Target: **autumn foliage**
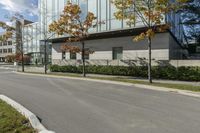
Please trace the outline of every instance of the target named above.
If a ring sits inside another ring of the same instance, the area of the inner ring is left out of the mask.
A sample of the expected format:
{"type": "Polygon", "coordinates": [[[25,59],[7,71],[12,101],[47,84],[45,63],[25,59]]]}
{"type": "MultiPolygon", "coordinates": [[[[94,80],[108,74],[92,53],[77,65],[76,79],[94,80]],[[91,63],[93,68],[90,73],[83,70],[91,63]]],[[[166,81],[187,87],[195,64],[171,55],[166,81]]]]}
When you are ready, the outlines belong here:
{"type": "Polygon", "coordinates": [[[153,38],[156,32],[163,32],[170,28],[170,23],[166,23],[165,18],[166,15],[172,11],[174,11],[181,7],[181,3],[188,1],[186,0],[178,0],[174,2],[171,2],[171,0],[114,0],[113,3],[116,7],[118,9],[116,13],[114,14],[117,19],[122,19],[126,20],[127,24],[130,26],[134,25],[138,23],[142,23],[148,29],[144,32],[143,32],[137,36],[136,35],[133,39],[134,41],[138,41],[142,40],[146,38],[153,38]]]}
{"type": "Polygon", "coordinates": [[[175,3],[170,0],[113,0],[113,4],[116,6],[117,10],[114,15],[117,19],[121,20],[125,20],[130,27],[133,26],[137,25],[137,23],[143,24],[146,29],[146,30],[138,35],[133,37],[133,41],[138,41],[146,39],[148,40],[149,59],[148,68],[148,78],[150,83],[152,83],[151,74],[151,47],[152,39],[158,31],[159,32],[163,32],[170,28],[170,24],[165,22],[167,14],[173,11],[175,11],[181,7],[183,2],[184,3],[188,1],[186,0],[175,0],[175,3]]]}
{"type": "Polygon", "coordinates": [[[77,46],[74,46],[70,43],[75,42],[80,42],[83,44],[89,35],[88,30],[95,25],[93,22],[96,18],[93,13],[89,12],[88,13],[84,20],[82,18],[81,20],[81,15],[83,15],[80,7],[78,6],[80,5],[73,4],[68,2],[63,11],[63,14],[61,15],[59,20],[55,21],[51,24],[49,26],[49,31],[57,33],[59,35],[68,35],[68,37],[65,44],[61,46],[61,50],[73,53],[80,53],[84,52],[85,54],[89,53],[93,53],[95,51],[88,50],[90,51],[84,49],[77,46]]]}
{"type": "Polygon", "coordinates": [[[4,34],[0,36],[0,41],[5,41],[9,39],[10,38],[12,38],[13,32],[15,29],[13,27],[9,26],[5,23],[0,21],[0,27],[5,30],[5,33],[4,34]]]}
{"type": "Polygon", "coordinates": [[[5,61],[8,63],[13,63],[15,60],[16,57],[13,53],[12,55],[8,55],[5,57],[5,61]]]}
{"type": "Polygon", "coordinates": [[[63,11],[63,13],[58,21],[54,21],[53,23],[49,25],[49,31],[54,32],[55,32],[59,35],[65,35],[63,34],[69,35],[69,38],[65,41],[69,42],[71,42],[84,41],[88,36],[88,31],[93,25],[93,21],[96,19],[93,13],[89,12],[88,13],[84,21],[83,19],[82,21],[81,17],[82,13],[80,8],[79,5],[73,4],[68,2],[68,3],[65,7],[63,11]]]}
{"type": "Polygon", "coordinates": [[[55,21],[51,24],[49,26],[49,31],[57,33],[59,35],[63,35],[67,36],[66,43],[61,47],[62,51],[66,51],[74,53],[81,53],[82,57],[83,67],[83,76],[85,76],[85,55],[89,52],[93,53],[92,52],[92,51],[85,49],[85,39],[86,41],[89,35],[89,30],[90,28],[95,26],[96,24],[93,23],[93,22],[96,18],[92,12],[88,12],[86,16],[82,16],[86,13],[82,13],[81,9],[79,5],[68,2],[66,6],[64,8],[62,15],[61,14],[59,20],[55,21]],[[81,48],[72,44],[72,42],[80,42],[82,46],[81,48]]]}
{"type": "MultiPolygon", "coordinates": [[[[22,61],[22,57],[20,53],[18,54],[14,54],[8,55],[5,57],[5,61],[9,63],[12,63],[16,61],[16,62],[21,63],[22,61]]],[[[31,60],[30,56],[26,55],[25,56],[24,54],[23,59],[26,64],[30,63],[30,58],[31,60]]]]}
{"type": "MultiPolygon", "coordinates": [[[[25,64],[31,63],[30,62],[31,57],[27,55],[23,55],[23,60],[25,64]]],[[[21,63],[22,61],[22,57],[21,53],[19,53],[15,55],[15,61],[21,63]]]]}

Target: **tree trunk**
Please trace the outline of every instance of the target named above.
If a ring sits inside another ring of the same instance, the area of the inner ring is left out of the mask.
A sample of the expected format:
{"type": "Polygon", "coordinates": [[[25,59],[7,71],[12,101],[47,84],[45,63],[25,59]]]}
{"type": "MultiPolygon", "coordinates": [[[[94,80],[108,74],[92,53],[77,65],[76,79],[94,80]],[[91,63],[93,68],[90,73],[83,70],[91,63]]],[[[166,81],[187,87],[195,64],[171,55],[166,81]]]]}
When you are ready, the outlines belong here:
{"type": "Polygon", "coordinates": [[[22,72],[24,72],[24,50],[23,50],[23,40],[22,40],[22,25],[20,21],[20,29],[19,29],[19,36],[21,37],[19,39],[18,41],[20,45],[21,58],[22,58],[22,72]],[[19,42],[20,41],[20,42],[19,42]]]}
{"type": "Polygon", "coordinates": [[[86,77],[85,64],[85,44],[86,43],[82,42],[82,56],[83,70],[83,77],[86,77]]]}
{"type": "Polygon", "coordinates": [[[20,37],[20,41],[21,45],[20,43],[20,49],[21,57],[22,59],[21,58],[22,66],[22,72],[24,72],[24,55],[23,48],[22,39],[20,37]]]}
{"type": "Polygon", "coordinates": [[[22,72],[24,72],[24,59],[23,52],[21,52],[22,62],[22,72]]]}
{"type": "Polygon", "coordinates": [[[151,37],[148,37],[148,47],[149,55],[148,68],[148,77],[149,83],[152,83],[151,70],[151,37]]]}

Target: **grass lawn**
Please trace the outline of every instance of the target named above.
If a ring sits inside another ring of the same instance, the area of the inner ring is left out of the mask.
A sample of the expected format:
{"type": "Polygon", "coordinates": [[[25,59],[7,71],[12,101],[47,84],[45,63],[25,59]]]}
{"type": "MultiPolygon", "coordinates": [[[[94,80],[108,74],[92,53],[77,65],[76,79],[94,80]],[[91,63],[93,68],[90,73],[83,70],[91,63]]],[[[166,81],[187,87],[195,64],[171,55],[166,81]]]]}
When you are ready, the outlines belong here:
{"type": "MultiPolygon", "coordinates": [[[[162,87],[173,88],[171,89],[187,90],[196,92],[200,92],[200,86],[188,85],[184,84],[166,83],[155,83],[155,82],[151,84],[149,82],[145,81],[136,80],[132,79],[128,79],[120,77],[99,77],[91,76],[93,77],[88,77],[86,78],[95,79],[104,80],[117,81],[129,83],[138,84],[148,85],[162,87]]],[[[65,77],[63,76],[73,77],[77,77],[81,78],[83,77],[79,74],[69,73],[51,73],[46,75],[60,76],[65,77]]],[[[35,74],[44,74],[42,73],[32,73],[35,74]]]]}
{"type": "Polygon", "coordinates": [[[9,105],[4,102],[5,101],[0,100],[0,133],[36,133],[36,132],[31,126],[28,120],[13,108],[9,105]]]}

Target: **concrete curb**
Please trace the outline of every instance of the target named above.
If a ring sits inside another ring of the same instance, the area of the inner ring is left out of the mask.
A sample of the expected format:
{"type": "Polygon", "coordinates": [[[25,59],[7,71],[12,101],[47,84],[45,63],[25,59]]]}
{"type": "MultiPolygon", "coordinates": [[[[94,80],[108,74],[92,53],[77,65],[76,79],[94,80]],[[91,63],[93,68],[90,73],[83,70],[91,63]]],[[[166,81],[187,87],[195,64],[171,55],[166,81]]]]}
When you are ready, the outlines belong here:
{"type": "Polygon", "coordinates": [[[36,116],[35,114],[34,114],[23,106],[11,99],[4,95],[0,95],[0,99],[4,101],[8,104],[10,105],[23,115],[28,119],[29,119],[30,122],[32,126],[35,130],[39,131],[39,133],[56,133],[52,131],[49,131],[41,124],[39,120],[36,116]]]}
{"type": "Polygon", "coordinates": [[[188,96],[199,98],[200,98],[200,93],[186,90],[180,90],[171,88],[163,87],[154,86],[138,84],[128,83],[117,81],[102,80],[86,78],[73,77],[67,76],[62,76],[50,75],[38,74],[24,73],[18,72],[14,72],[17,74],[28,75],[44,77],[58,78],[69,79],[79,80],[90,81],[104,83],[114,84],[117,85],[132,86],[140,88],[153,90],[157,91],[168,92],[175,93],[183,95],[188,96]]]}
{"type": "Polygon", "coordinates": [[[77,77],[64,76],[60,75],[62,76],[50,75],[39,74],[25,73],[19,72],[15,72],[13,73],[24,75],[36,76],[43,77],[56,78],[71,79],[77,80],[90,81],[104,83],[114,84],[118,85],[131,86],[134,84],[130,83],[120,82],[114,81],[104,80],[94,79],[86,78],[88,77],[84,78],[80,77],[81,78],[77,77]]]}

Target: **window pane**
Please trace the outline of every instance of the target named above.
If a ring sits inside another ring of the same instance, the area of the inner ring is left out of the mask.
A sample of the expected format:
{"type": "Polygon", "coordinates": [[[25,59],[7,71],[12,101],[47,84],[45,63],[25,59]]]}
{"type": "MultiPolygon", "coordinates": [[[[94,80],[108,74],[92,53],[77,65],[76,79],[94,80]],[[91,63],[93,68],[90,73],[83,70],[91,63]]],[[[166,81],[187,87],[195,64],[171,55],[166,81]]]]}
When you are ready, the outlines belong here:
{"type": "Polygon", "coordinates": [[[12,41],[8,41],[8,45],[12,45],[12,41]]]}
{"type": "Polygon", "coordinates": [[[66,59],[66,52],[62,52],[62,60],[66,59]]]}
{"type": "Polygon", "coordinates": [[[76,53],[70,53],[70,59],[75,60],[76,60],[76,53]]]}
{"type": "Polygon", "coordinates": [[[79,5],[81,9],[81,15],[80,16],[82,21],[84,21],[87,15],[88,10],[87,7],[87,1],[85,0],[80,0],[79,3],[79,5]]]}
{"type": "Polygon", "coordinates": [[[6,46],[7,44],[7,42],[4,42],[3,45],[6,46]]]}
{"type": "MultiPolygon", "coordinates": [[[[98,16],[97,13],[97,0],[88,0],[88,11],[93,13],[96,17],[98,16]]],[[[95,28],[92,28],[88,31],[91,32],[97,32],[97,27],[93,27],[95,28]]],[[[95,24],[97,20],[95,20],[94,23],[95,24]]]]}
{"type": "Polygon", "coordinates": [[[111,6],[110,9],[111,7],[110,11],[111,10],[110,14],[111,12],[111,19],[110,17],[111,21],[111,30],[114,30],[122,28],[122,21],[121,20],[117,20],[115,16],[114,15],[115,11],[116,13],[117,8],[112,4],[109,6],[111,6]]]}
{"type": "Polygon", "coordinates": [[[100,13],[102,13],[98,16],[100,16],[101,27],[100,25],[101,29],[101,31],[105,31],[106,30],[107,18],[107,7],[106,9],[107,5],[107,2],[106,4],[107,0],[102,0],[98,3],[100,3],[100,13]]]}
{"type": "Polygon", "coordinates": [[[118,59],[118,60],[122,59],[123,49],[122,47],[114,47],[113,50],[113,58],[114,60],[118,59]]]}

